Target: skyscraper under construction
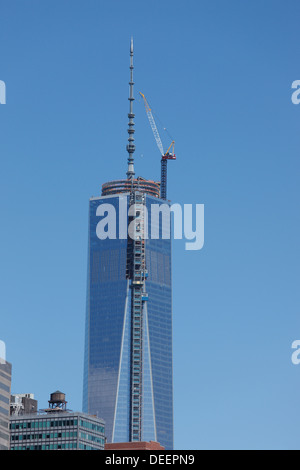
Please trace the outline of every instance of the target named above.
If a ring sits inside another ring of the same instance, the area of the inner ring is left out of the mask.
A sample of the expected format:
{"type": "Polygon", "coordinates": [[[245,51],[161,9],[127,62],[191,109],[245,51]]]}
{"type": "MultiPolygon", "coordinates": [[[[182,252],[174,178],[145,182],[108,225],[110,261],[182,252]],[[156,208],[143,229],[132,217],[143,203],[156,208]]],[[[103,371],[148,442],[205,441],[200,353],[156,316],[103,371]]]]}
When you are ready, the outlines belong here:
{"type": "Polygon", "coordinates": [[[161,183],[135,176],[133,155],[135,150],[134,140],[133,85],[133,41],[130,43],[130,79],[128,143],[128,167],[126,179],[113,181],[103,184],[101,197],[91,197],[89,205],[89,234],[87,300],[84,372],[83,411],[104,418],[106,425],[107,442],[157,441],[167,449],[173,449],[173,382],[172,359],[172,296],[171,273],[171,238],[161,236],[161,227],[158,227],[160,237],[151,238],[149,227],[151,223],[151,206],[167,202],[161,198],[161,183]],[[116,237],[99,236],[99,224],[109,207],[114,209],[116,237]],[[134,221],[134,235],[130,235],[129,228],[134,221]]]}

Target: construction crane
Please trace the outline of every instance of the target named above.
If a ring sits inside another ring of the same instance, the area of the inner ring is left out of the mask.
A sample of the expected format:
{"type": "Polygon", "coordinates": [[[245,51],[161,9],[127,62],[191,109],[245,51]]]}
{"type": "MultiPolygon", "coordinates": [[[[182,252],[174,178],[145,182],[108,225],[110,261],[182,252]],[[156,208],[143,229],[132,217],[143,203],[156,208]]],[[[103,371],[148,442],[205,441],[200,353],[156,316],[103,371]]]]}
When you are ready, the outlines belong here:
{"type": "Polygon", "coordinates": [[[140,94],[143,98],[146,111],[155,140],[161,155],[161,184],[160,193],[161,199],[166,200],[167,198],[167,160],[176,160],[174,149],[175,143],[173,139],[166,153],[164,151],[163,146],[152,112],[144,94],[140,92],[140,94]]]}

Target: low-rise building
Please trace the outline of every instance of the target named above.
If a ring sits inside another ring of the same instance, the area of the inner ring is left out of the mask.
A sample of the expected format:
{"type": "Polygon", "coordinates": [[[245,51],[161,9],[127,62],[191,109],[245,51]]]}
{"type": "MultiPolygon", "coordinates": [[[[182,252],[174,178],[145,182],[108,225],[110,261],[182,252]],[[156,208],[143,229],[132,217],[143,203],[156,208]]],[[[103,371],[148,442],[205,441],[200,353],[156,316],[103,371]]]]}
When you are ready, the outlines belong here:
{"type": "Polygon", "coordinates": [[[105,450],[111,451],[120,450],[118,451],[129,450],[139,450],[137,451],[145,450],[154,451],[152,450],[157,450],[164,451],[162,450],[166,449],[157,442],[153,441],[138,441],[134,442],[112,443],[106,443],[105,446],[105,450]]]}
{"type": "Polygon", "coordinates": [[[66,402],[63,400],[58,402],[57,397],[65,395],[60,392],[56,392],[50,395],[49,408],[40,412],[20,415],[12,415],[10,419],[11,450],[103,450],[105,443],[105,425],[102,419],[79,412],[68,411],[65,407],[66,402]]]}

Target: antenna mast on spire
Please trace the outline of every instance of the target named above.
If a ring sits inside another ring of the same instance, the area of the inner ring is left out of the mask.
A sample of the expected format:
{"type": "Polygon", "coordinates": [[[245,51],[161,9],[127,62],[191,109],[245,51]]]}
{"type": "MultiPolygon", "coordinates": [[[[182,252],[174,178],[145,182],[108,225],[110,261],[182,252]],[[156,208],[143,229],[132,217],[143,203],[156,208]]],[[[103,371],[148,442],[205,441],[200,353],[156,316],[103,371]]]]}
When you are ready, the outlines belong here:
{"type": "Polygon", "coordinates": [[[134,70],[133,61],[133,40],[131,37],[130,52],[130,83],[129,81],[130,89],[129,99],[130,105],[130,109],[128,115],[129,121],[128,126],[128,135],[129,135],[127,147],[126,147],[128,154],[128,164],[127,179],[133,179],[135,174],[134,169],[134,161],[133,154],[135,150],[134,139],[133,135],[135,131],[134,128],[134,122],[133,120],[135,116],[133,112],[133,103],[134,99],[133,94],[133,84],[134,86],[133,77],[133,68],[134,70]]]}

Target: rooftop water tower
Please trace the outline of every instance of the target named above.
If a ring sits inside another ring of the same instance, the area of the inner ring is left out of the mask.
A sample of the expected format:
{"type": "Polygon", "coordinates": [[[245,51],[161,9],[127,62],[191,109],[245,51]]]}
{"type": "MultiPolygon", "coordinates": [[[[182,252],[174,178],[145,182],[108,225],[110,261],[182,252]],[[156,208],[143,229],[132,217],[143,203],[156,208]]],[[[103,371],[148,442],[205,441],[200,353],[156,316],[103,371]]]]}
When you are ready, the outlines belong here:
{"type": "Polygon", "coordinates": [[[49,412],[54,411],[52,412],[66,411],[66,408],[67,402],[65,399],[65,394],[59,391],[50,394],[50,400],[48,401],[49,405],[49,409],[47,411],[49,412]]]}

